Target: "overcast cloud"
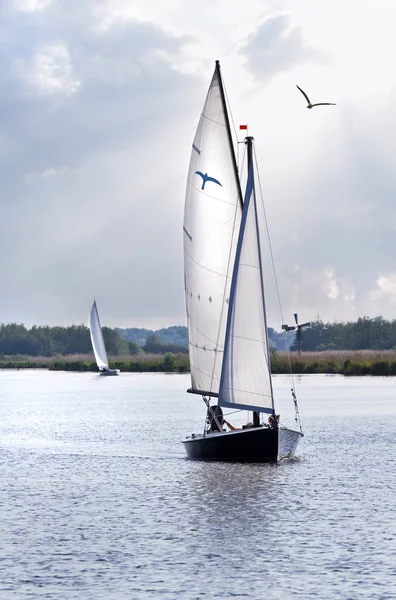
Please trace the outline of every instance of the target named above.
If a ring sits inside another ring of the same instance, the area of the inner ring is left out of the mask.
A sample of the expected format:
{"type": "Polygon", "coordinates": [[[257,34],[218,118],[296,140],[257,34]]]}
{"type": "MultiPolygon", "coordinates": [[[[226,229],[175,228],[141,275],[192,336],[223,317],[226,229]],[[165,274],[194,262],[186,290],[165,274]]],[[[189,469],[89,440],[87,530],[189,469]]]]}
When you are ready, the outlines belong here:
{"type": "Polygon", "coordinates": [[[306,63],[326,63],[326,55],[316,48],[310,47],[306,44],[300,27],[290,27],[290,18],[286,15],[279,15],[266,19],[249,38],[243,50],[248,59],[248,64],[256,77],[266,80],[284,71],[289,71],[294,67],[306,63]]]}
{"type": "MultiPolygon", "coordinates": [[[[0,19],[0,253],[0,321],[55,325],[86,322],[93,298],[97,299],[103,325],[158,327],[185,323],[183,286],[182,227],[185,186],[191,143],[216,59],[220,59],[235,123],[247,123],[255,139],[285,319],[298,310],[301,319],[346,320],[366,315],[396,318],[396,238],[395,117],[396,83],[393,66],[396,44],[392,29],[396,10],[390,2],[365,2],[323,2],[301,0],[296,7],[290,3],[253,0],[249,4],[225,0],[202,2],[195,0],[144,1],[103,0],[15,0],[2,7],[0,19]],[[337,106],[308,110],[296,84],[306,90],[313,101],[337,102],[337,106]]],[[[280,321],[272,303],[273,289],[269,281],[269,323],[279,329],[280,321]]]]}

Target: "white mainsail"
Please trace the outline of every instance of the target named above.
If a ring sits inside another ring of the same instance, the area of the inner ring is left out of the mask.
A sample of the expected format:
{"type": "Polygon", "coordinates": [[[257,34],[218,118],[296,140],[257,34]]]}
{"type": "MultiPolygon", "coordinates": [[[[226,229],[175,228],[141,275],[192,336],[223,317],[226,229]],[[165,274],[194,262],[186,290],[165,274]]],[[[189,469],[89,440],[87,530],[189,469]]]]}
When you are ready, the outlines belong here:
{"type": "Polygon", "coordinates": [[[103,335],[101,327],[97,308],[96,301],[94,301],[92,307],[90,314],[90,320],[89,322],[91,338],[94,353],[98,368],[101,370],[104,369],[108,369],[108,360],[106,351],[104,343],[103,335]]]}
{"type": "Polygon", "coordinates": [[[217,64],[209,89],[193,143],[188,175],[184,220],[184,262],[186,307],[188,324],[190,365],[193,391],[217,394],[219,390],[231,277],[234,262],[242,209],[240,186],[236,170],[234,151],[230,139],[228,120],[219,69],[217,64]]]}
{"type": "Polygon", "coordinates": [[[254,184],[253,167],[249,172],[240,231],[231,288],[228,319],[219,398],[219,405],[270,413],[274,411],[270,367],[262,268],[259,221],[254,184]]]}

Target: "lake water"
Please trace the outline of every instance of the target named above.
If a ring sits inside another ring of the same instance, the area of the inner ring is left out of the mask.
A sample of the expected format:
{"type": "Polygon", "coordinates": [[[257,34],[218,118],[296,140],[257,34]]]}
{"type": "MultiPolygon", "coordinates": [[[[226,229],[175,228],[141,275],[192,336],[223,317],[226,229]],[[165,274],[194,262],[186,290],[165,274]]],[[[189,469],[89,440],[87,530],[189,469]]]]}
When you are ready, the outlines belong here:
{"type": "MultiPolygon", "coordinates": [[[[0,497],[0,599],[108,600],[129,599],[321,599],[396,599],[396,518],[395,499],[396,477],[396,378],[344,378],[340,376],[306,376],[295,379],[305,436],[300,443],[296,459],[274,464],[203,463],[186,460],[180,439],[203,428],[204,406],[200,397],[184,393],[189,384],[188,375],[126,374],[108,379],[97,375],[39,371],[0,371],[0,450],[1,472],[0,497]]],[[[274,384],[282,421],[294,423],[288,379],[277,375],[274,384]]],[[[238,425],[238,414],[227,419],[238,425]]]]}

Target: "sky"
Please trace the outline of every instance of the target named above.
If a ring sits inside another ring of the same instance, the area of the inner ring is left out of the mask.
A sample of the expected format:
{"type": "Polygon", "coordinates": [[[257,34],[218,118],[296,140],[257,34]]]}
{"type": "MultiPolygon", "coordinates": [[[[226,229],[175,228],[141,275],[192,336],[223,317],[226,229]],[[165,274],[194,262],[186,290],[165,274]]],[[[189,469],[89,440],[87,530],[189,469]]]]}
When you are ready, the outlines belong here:
{"type": "MultiPolygon", "coordinates": [[[[0,323],[21,322],[28,326],[86,324],[93,299],[97,299],[102,325],[154,328],[185,324],[182,231],[185,189],[191,146],[216,59],[220,60],[234,124],[247,123],[255,141],[284,320],[289,323],[297,310],[300,320],[346,321],[365,316],[396,319],[396,72],[394,67],[396,6],[392,0],[292,0],[248,0],[44,0],[0,0],[0,323]],[[306,91],[313,102],[334,102],[338,105],[308,110],[296,83],[306,91]]],[[[268,323],[279,330],[281,323],[272,283],[268,283],[268,323]]]]}

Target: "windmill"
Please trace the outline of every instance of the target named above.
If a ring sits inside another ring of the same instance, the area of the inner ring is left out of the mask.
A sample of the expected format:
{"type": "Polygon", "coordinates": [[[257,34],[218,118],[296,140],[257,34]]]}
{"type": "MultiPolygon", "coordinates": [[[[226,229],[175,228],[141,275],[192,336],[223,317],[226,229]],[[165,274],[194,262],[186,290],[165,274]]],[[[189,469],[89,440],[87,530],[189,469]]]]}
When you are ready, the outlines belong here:
{"type": "Polygon", "coordinates": [[[298,322],[298,314],[294,312],[294,317],[296,325],[294,326],[282,325],[282,329],[286,331],[297,330],[296,333],[296,338],[298,346],[298,352],[300,356],[301,348],[301,343],[302,329],[305,327],[309,327],[312,323],[308,322],[300,324],[298,322]]]}

